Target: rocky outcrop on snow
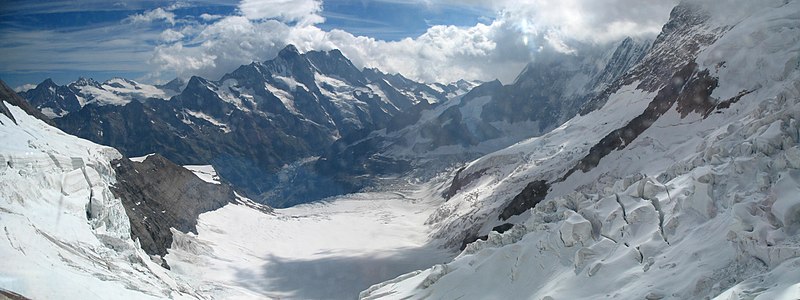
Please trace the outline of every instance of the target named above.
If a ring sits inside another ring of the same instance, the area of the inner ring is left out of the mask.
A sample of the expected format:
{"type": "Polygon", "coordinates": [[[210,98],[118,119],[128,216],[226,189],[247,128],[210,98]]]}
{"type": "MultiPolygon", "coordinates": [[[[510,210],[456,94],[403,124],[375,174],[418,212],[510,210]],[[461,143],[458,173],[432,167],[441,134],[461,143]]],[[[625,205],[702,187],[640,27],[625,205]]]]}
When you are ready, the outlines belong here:
{"type": "MultiPolygon", "coordinates": [[[[121,200],[131,224],[131,236],[138,240],[143,250],[153,256],[164,257],[173,242],[172,230],[197,233],[196,225],[199,214],[218,209],[229,203],[237,203],[237,197],[232,188],[226,184],[217,184],[206,182],[187,169],[171,162],[159,154],[153,154],[138,162],[127,159],[118,159],[111,162],[115,171],[117,182],[111,189],[113,195],[121,200]]],[[[162,266],[168,267],[168,263],[162,259],[162,266]]]]}
{"type": "Polygon", "coordinates": [[[786,36],[799,36],[795,24],[800,5],[797,1],[771,1],[756,3],[737,1],[720,7],[715,1],[683,1],[673,10],[671,19],[640,65],[612,86],[603,100],[586,104],[592,108],[553,131],[475,160],[458,173],[461,179],[481,172],[436,211],[429,221],[439,227],[437,235],[455,247],[467,237],[486,235],[486,239],[469,244],[459,257],[447,265],[413,273],[369,289],[360,296],[415,299],[490,298],[500,295],[512,298],[551,299],[643,298],[648,299],[743,299],[796,299],[796,285],[800,280],[796,268],[800,262],[800,245],[794,219],[800,186],[795,162],[800,114],[800,70],[796,54],[800,44],[786,36]],[[505,220],[497,219],[534,181],[551,184],[542,200],[505,220]],[[502,234],[490,231],[502,222],[515,224],[502,234]]]}
{"type": "Polygon", "coordinates": [[[111,191],[116,182],[115,173],[110,160],[122,158],[116,150],[70,136],[34,117],[12,103],[18,101],[2,89],[0,93],[0,100],[14,118],[0,114],[0,175],[0,225],[3,237],[0,241],[0,255],[5,259],[0,274],[4,297],[24,297],[35,299],[72,298],[76,299],[101,298],[190,298],[195,294],[191,288],[165,272],[159,265],[155,264],[131,237],[131,226],[122,203],[111,191]]]}

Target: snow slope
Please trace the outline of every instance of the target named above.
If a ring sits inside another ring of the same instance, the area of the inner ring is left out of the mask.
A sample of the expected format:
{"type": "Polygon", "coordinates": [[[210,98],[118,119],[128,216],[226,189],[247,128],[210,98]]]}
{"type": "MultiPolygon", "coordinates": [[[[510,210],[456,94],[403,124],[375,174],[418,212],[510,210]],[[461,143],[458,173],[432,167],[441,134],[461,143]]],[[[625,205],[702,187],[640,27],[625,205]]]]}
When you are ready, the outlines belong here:
{"type": "Polygon", "coordinates": [[[109,187],[115,180],[109,161],[121,157],[116,150],[70,136],[28,115],[16,106],[7,105],[16,122],[0,114],[0,140],[4,141],[0,147],[0,226],[3,230],[0,240],[0,255],[3,259],[3,266],[0,270],[0,288],[34,299],[53,299],[166,298],[187,298],[193,295],[191,289],[172,277],[146,255],[130,237],[130,225],[121,202],[112,196],[109,187]]]}
{"type": "MultiPolygon", "coordinates": [[[[456,260],[376,285],[361,294],[362,298],[421,299],[490,299],[500,297],[514,299],[796,299],[800,297],[800,240],[797,213],[800,208],[800,152],[798,126],[800,115],[800,29],[800,1],[726,1],[724,5],[711,1],[684,1],[673,13],[672,20],[644,62],[661,62],[638,69],[674,70],[692,61],[698,62],[691,79],[701,78],[704,70],[717,81],[710,96],[718,106],[705,107],[682,103],[673,105],[630,142],[600,158],[595,167],[568,173],[605,137],[651,107],[647,104],[672,83],[655,75],[635,76],[612,93],[602,108],[572,120],[548,134],[515,145],[472,162],[460,174],[464,182],[456,194],[431,217],[441,237],[454,246],[469,237],[488,233],[488,239],[470,244],[456,260]],[[547,180],[546,196],[534,208],[502,221],[511,199],[525,198],[523,190],[534,180],[547,180]],[[516,225],[501,235],[491,229],[506,222],[516,225]]],[[[691,84],[679,83],[687,88],[677,95],[690,94],[691,84]]]]}
{"type": "Polygon", "coordinates": [[[404,273],[449,260],[454,254],[429,243],[429,229],[424,223],[434,204],[420,200],[431,196],[413,186],[391,193],[366,193],[344,196],[317,203],[276,210],[272,213],[259,212],[240,205],[229,205],[221,209],[201,215],[198,225],[198,234],[184,234],[177,236],[170,253],[166,258],[170,263],[173,271],[202,291],[203,295],[216,298],[337,299],[353,299],[362,290],[377,282],[390,279],[404,273]]]}
{"type": "MultiPolygon", "coordinates": [[[[131,239],[131,225],[121,202],[110,191],[117,179],[110,161],[122,157],[116,150],[68,135],[28,115],[16,106],[7,106],[17,122],[0,113],[0,139],[7,142],[0,146],[0,225],[3,229],[0,247],[3,267],[0,271],[0,290],[10,291],[33,299],[229,299],[233,298],[328,299],[353,299],[362,290],[377,282],[390,279],[407,272],[450,260],[455,254],[430,241],[426,219],[437,203],[425,199],[435,199],[429,190],[413,186],[395,187],[396,192],[355,194],[288,209],[271,211],[240,196],[238,202],[200,216],[197,227],[198,234],[180,232],[173,229],[173,244],[166,258],[172,270],[164,269],[143,251],[138,243],[131,239]]],[[[212,166],[184,166],[205,181],[220,184],[212,166]]],[[[141,162],[147,157],[132,159],[141,162]]]]}

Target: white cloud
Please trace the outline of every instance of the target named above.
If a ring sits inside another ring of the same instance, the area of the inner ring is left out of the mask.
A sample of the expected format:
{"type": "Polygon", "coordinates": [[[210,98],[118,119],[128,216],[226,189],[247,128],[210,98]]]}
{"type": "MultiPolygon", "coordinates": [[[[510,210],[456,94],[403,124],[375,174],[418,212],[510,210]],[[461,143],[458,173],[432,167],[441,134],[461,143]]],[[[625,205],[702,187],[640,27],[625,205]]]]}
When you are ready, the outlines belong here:
{"type": "Polygon", "coordinates": [[[199,75],[215,79],[243,64],[270,59],[287,44],[294,44],[302,51],[339,49],[359,67],[376,67],[386,72],[399,73],[417,80],[446,82],[464,78],[487,80],[498,78],[505,82],[513,80],[517,73],[541,51],[549,49],[564,53],[575,53],[580,45],[608,43],[629,36],[636,37],[653,36],[659,32],[674,4],[673,0],[497,0],[416,0],[422,5],[467,5],[497,11],[497,18],[488,24],[477,24],[471,27],[433,25],[422,36],[395,41],[384,41],[352,34],[339,30],[325,31],[314,25],[321,20],[322,3],[317,0],[241,0],[239,7],[242,15],[225,17],[196,30],[189,42],[158,46],[150,62],[162,71],[172,70],[182,76],[199,75]]]}
{"type": "Polygon", "coordinates": [[[184,38],[184,34],[180,32],[170,29],[166,29],[161,33],[160,38],[162,41],[167,42],[174,42],[180,40],[184,38]]]}
{"type": "Polygon", "coordinates": [[[133,14],[126,19],[135,24],[142,24],[153,23],[151,22],[162,20],[172,25],[175,25],[175,14],[160,7],[155,9],[146,11],[140,14],[133,14]]]}
{"type": "Polygon", "coordinates": [[[321,23],[325,21],[319,14],[322,10],[322,2],[319,0],[241,0],[239,4],[239,8],[244,16],[251,20],[272,19],[277,19],[284,22],[296,22],[302,25],[307,25],[321,23]]]}
{"type": "Polygon", "coordinates": [[[30,90],[36,87],[38,85],[34,84],[24,84],[15,88],[14,87],[14,91],[18,93],[30,90]]]}
{"type": "Polygon", "coordinates": [[[204,13],[200,15],[199,18],[206,22],[211,21],[217,20],[222,18],[224,16],[213,14],[204,13]]]}

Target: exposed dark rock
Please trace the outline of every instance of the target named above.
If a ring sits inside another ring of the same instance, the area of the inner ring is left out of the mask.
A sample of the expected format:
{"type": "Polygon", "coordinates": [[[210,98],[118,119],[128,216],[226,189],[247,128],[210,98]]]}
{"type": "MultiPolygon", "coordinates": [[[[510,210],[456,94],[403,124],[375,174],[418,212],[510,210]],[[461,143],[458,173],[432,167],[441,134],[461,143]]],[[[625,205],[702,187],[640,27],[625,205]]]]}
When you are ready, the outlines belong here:
{"type": "Polygon", "coordinates": [[[17,293],[0,288],[0,298],[4,299],[13,300],[28,300],[31,298],[28,298],[17,293]]]}
{"type": "Polygon", "coordinates": [[[488,168],[481,169],[476,172],[469,173],[462,177],[462,173],[467,167],[463,167],[458,170],[449,188],[443,193],[443,197],[448,200],[456,194],[460,189],[469,184],[473,181],[483,176],[488,169],[488,168]]]}
{"type": "MultiPolygon", "coordinates": [[[[468,244],[472,243],[479,240],[485,241],[488,240],[488,235],[482,235],[478,236],[477,234],[468,234],[462,241],[460,248],[460,250],[464,250],[468,244]]],[[[503,233],[509,230],[514,227],[514,224],[509,223],[505,223],[494,227],[490,230],[498,233],[503,233]]]]}
{"type": "Polygon", "coordinates": [[[164,90],[168,90],[176,93],[180,93],[187,86],[187,82],[186,82],[180,78],[176,78],[162,85],[156,85],[157,88],[164,90]]]}
{"type": "Polygon", "coordinates": [[[704,30],[696,30],[698,26],[708,20],[709,16],[695,5],[685,1],[671,10],[670,19],[664,26],[645,57],[625,75],[586,102],[580,110],[580,115],[585,115],[604,106],[608,100],[609,96],[618,91],[621,87],[638,82],[637,89],[652,92],[658,91],[665,86],[670,78],[688,62],[695,60],[699,49],[714,42],[719,37],[719,32],[704,30]]]}
{"type": "Polygon", "coordinates": [[[499,233],[503,233],[509,230],[514,227],[514,224],[509,223],[505,223],[500,225],[499,225],[492,228],[493,229],[491,230],[499,233]]]}
{"type": "Polygon", "coordinates": [[[40,110],[47,108],[55,115],[62,115],[79,110],[81,107],[76,91],[67,86],[59,86],[48,78],[33,89],[20,93],[21,96],[28,100],[30,104],[40,110]]]}
{"type": "Polygon", "coordinates": [[[601,159],[613,151],[623,149],[654,123],[677,102],[683,104],[679,110],[684,116],[691,111],[698,111],[703,113],[713,106],[713,101],[709,96],[717,84],[716,79],[708,77],[708,71],[697,72],[697,63],[691,62],[674,74],[667,85],[661,89],[642,114],[636,117],[623,127],[609,133],[590,149],[589,153],[561,178],[561,182],[578,170],[587,172],[596,167],[601,159]]]}
{"type": "Polygon", "coordinates": [[[336,172],[340,164],[357,167],[355,171],[404,170],[408,167],[401,161],[396,162],[379,156],[359,155],[360,149],[381,141],[366,142],[351,150],[343,151],[331,146],[337,138],[357,142],[369,132],[391,125],[399,126],[410,121],[391,121],[401,108],[412,107],[416,102],[421,110],[430,105],[423,100],[430,96],[444,102],[446,93],[438,93],[426,85],[409,80],[399,75],[387,75],[374,70],[362,72],[338,51],[299,53],[295,47],[287,46],[275,59],[241,66],[218,81],[212,81],[197,77],[190,78],[185,86],[177,81],[167,84],[182,91],[170,100],[154,99],[131,102],[123,106],[89,104],[56,120],[57,126],[66,132],[98,143],[115,147],[127,157],[136,157],[156,152],[179,164],[212,164],[219,174],[254,200],[280,206],[305,202],[360,188],[364,183],[349,172],[336,172]],[[308,170],[309,182],[297,182],[298,188],[283,189],[284,182],[278,175],[284,167],[313,156],[325,156],[319,170],[308,170]],[[346,96],[330,82],[339,82],[346,88],[359,89],[346,96]],[[382,91],[371,91],[377,85],[382,91]],[[425,97],[415,93],[426,91],[425,97]]]}
{"type": "Polygon", "coordinates": [[[9,87],[8,87],[4,81],[0,80],[0,103],[0,112],[8,117],[16,124],[16,120],[5,105],[4,102],[11,104],[20,108],[27,113],[32,116],[43,121],[48,124],[53,125],[53,121],[29,104],[25,99],[20,96],[9,87]]]}
{"type": "Polygon", "coordinates": [[[505,207],[499,216],[499,220],[506,220],[513,216],[521,214],[533,208],[545,198],[549,190],[550,186],[545,180],[538,180],[529,183],[522,191],[521,193],[514,197],[510,203],[505,207]]]}
{"type": "Polygon", "coordinates": [[[704,117],[708,116],[708,113],[716,107],[716,103],[715,99],[711,98],[711,94],[718,84],[718,80],[710,76],[708,70],[704,70],[691,77],[678,97],[676,110],[681,114],[681,118],[685,118],[689,113],[694,112],[703,115],[704,117]]]}
{"type": "Polygon", "coordinates": [[[707,110],[704,115],[704,117],[708,117],[712,112],[717,111],[728,108],[733,104],[737,102],[744,96],[749,94],[753,92],[754,90],[749,91],[745,90],[744,90],[742,91],[741,91],[735,96],[723,101],[721,101],[712,107],[707,110]]]}
{"type": "Polygon", "coordinates": [[[215,210],[229,203],[237,202],[233,188],[225,184],[214,184],[203,181],[190,171],[157,154],[149,156],[141,163],[123,159],[112,161],[117,177],[117,183],[111,189],[115,196],[121,199],[131,224],[131,233],[133,238],[138,239],[146,253],[164,257],[173,240],[171,227],[179,231],[197,233],[196,227],[198,216],[202,213],[215,210]]]}

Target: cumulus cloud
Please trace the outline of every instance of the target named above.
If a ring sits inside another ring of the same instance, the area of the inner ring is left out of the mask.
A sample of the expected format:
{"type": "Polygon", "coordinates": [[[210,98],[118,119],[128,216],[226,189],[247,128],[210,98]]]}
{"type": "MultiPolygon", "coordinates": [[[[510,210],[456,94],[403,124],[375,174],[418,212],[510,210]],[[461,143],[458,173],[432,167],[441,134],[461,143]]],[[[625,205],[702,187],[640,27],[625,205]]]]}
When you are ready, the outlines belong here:
{"type": "Polygon", "coordinates": [[[270,19],[277,19],[286,22],[297,22],[303,25],[315,24],[324,22],[324,18],[319,15],[322,10],[322,2],[318,0],[242,0],[239,4],[239,8],[244,16],[251,20],[270,19]]]}
{"type": "Polygon", "coordinates": [[[461,79],[492,80],[497,78],[509,83],[524,66],[545,50],[573,54],[585,45],[609,43],[627,37],[645,37],[657,34],[675,3],[670,0],[520,0],[417,0],[426,5],[469,5],[497,11],[496,17],[488,23],[465,27],[438,25],[431,27],[422,35],[397,41],[385,41],[353,34],[340,30],[325,31],[316,26],[321,20],[322,3],[317,0],[241,0],[239,7],[241,15],[224,17],[209,24],[191,28],[193,32],[185,43],[176,39],[176,43],[158,45],[150,62],[162,71],[172,71],[183,77],[198,75],[215,79],[243,64],[271,59],[287,44],[293,44],[302,51],[340,49],[357,67],[374,67],[390,73],[400,73],[413,79],[430,82],[446,82],[461,79]]]}
{"type": "Polygon", "coordinates": [[[135,24],[142,24],[153,23],[151,22],[162,20],[174,26],[176,22],[175,19],[176,15],[172,12],[159,7],[155,9],[146,11],[140,14],[134,14],[125,19],[135,24]]]}
{"type": "Polygon", "coordinates": [[[199,16],[199,18],[202,20],[207,22],[217,20],[222,18],[224,16],[219,15],[204,13],[199,16]]]}
{"type": "Polygon", "coordinates": [[[177,31],[170,29],[166,29],[161,33],[160,38],[162,41],[167,42],[174,42],[180,40],[184,38],[184,34],[178,31],[177,31]]]}

